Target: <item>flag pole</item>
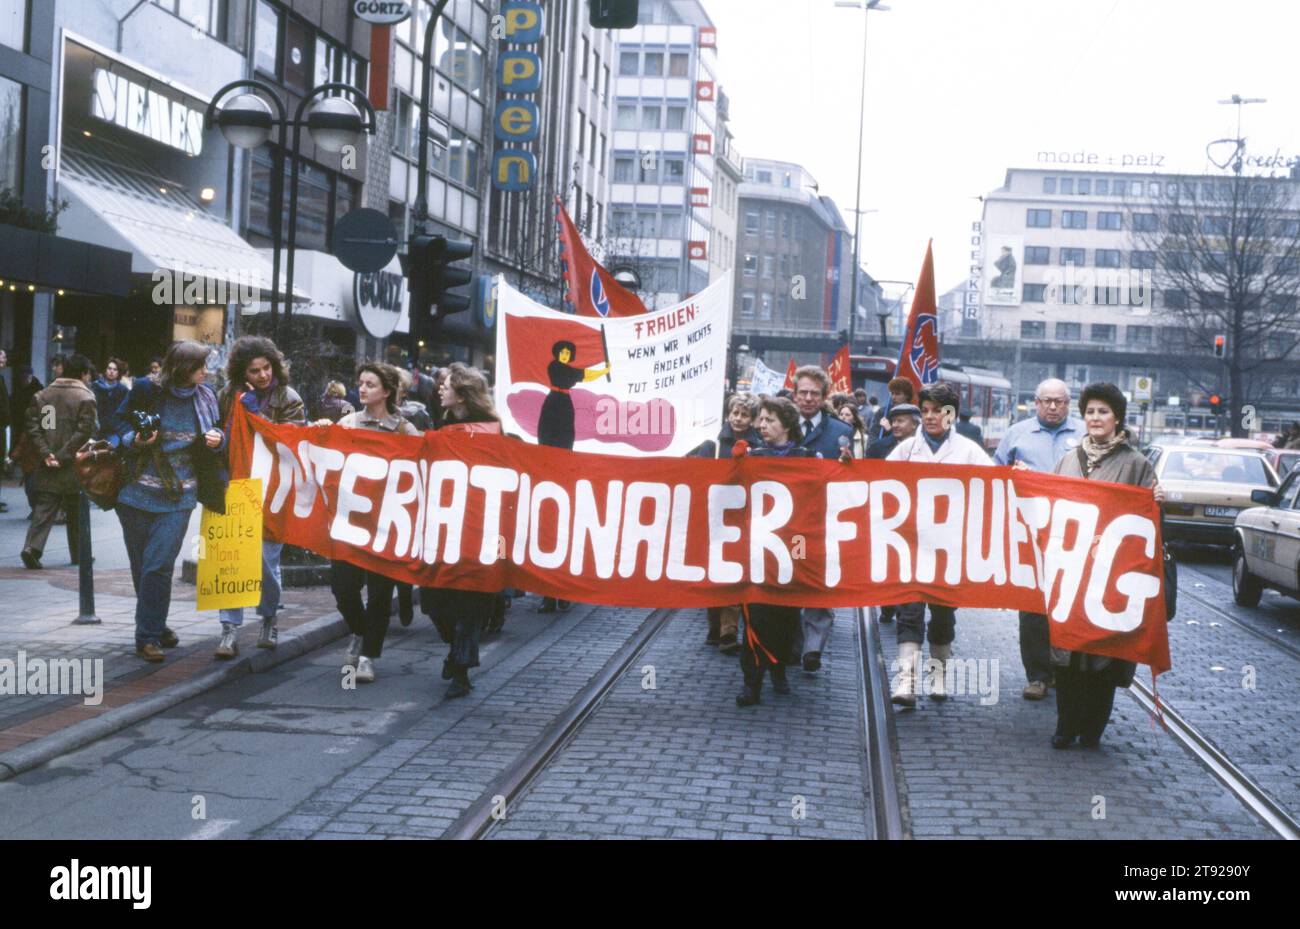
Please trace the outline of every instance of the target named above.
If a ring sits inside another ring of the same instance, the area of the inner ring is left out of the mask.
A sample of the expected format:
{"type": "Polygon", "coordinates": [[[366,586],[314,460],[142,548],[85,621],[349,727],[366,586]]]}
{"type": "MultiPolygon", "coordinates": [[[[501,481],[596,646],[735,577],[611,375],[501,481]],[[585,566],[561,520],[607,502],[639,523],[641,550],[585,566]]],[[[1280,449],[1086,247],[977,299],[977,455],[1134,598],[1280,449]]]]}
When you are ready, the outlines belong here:
{"type": "Polygon", "coordinates": [[[608,353],[608,349],[605,324],[601,324],[600,330],[602,339],[602,348],[607,369],[607,375],[606,373],[607,383],[612,383],[612,379],[611,362],[608,353]]]}

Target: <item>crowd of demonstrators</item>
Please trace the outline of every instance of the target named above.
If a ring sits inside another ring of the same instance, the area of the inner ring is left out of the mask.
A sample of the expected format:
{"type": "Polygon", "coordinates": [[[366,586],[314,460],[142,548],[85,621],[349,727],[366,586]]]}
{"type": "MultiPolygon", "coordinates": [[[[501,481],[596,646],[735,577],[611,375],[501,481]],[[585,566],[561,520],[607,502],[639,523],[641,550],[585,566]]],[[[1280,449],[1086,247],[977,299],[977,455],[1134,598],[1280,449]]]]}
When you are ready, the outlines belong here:
{"type": "MultiPolygon", "coordinates": [[[[1083,421],[1071,415],[1069,388],[1062,380],[1052,378],[1039,383],[1034,396],[1035,416],[1011,425],[994,454],[995,464],[1051,473],[1062,459],[1079,448],[1086,434],[1083,421]]],[[[1053,683],[1048,619],[1045,613],[1019,613],[1019,646],[1027,682],[1022,695],[1026,700],[1043,700],[1053,683]]]]}
{"type": "MultiPolygon", "coordinates": [[[[221,422],[227,422],[234,403],[238,402],[250,413],[275,424],[305,425],[307,421],[303,400],[290,385],[290,374],[283,355],[271,339],[258,336],[243,336],[231,346],[227,364],[227,382],[218,394],[221,422]]],[[[262,543],[260,599],[256,609],[262,623],[256,647],[273,650],[279,641],[276,619],[281,597],[281,578],[280,561],[284,544],[263,539],[262,543]]],[[[220,610],[222,634],[215,653],[215,658],[227,660],[239,654],[237,636],[244,619],[243,607],[220,610]]]]}
{"type": "Polygon", "coordinates": [[[80,486],[74,466],[75,453],[98,431],[96,398],[89,387],[91,364],[84,356],[73,354],[63,364],[63,375],[35,395],[25,411],[25,434],[39,461],[32,479],[33,513],[20,557],[26,569],[40,569],[42,555],[52,527],[61,509],[66,512],[66,530],[72,564],[79,561],[79,498],[80,486]]]}
{"type": "Polygon", "coordinates": [[[117,500],[116,511],[122,529],[136,595],[136,656],[153,663],[164,661],[164,649],[177,646],[179,639],[167,626],[174,570],[193,510],[199,503],[218,513],[224,512],[227,477],[223,462],[228,439],[223,428],[216,393],[205,383],[210,347],[190,340],[174,343],[165,354],[157,380],[138,378],[114,417],[109,441],[127,456],[130,475],[117,500]]]}
{"type": "MultiPolygon", "coordinates": [[[[891,698],[894,703],[904,706],[915,706],[922,643],[927,637],[930,645],[930,660],[927,664],[930,697],[936,700],[945,700],[944,675],[955,638],[956,610],[949,607],[917,600],[899,605],[896,611],[900,670],[891,698]],[[925,618],[927,605],[931,614],[927,633],[925,618]]],[[[957,432],[954,427],[960,400],[956,389],[950,384],[941,382],[924,387],[920,392],[921,432],[899,442],[887,457],[888,461],[991,466],[992,462],[983,448],[957,432]]]]}
{"type": "MultiPolygon", "coordinates": [[[[1115,384],[1095,383],[1083,388],[1079,405],[1087,433],[1072,454],[1066,454],[1057,461],[1053,470],[1058,475],[1152,488],[1157,502],[1164,498],[1151,463],[1137,448],[1133,438],[1125,427],[1127,400],[1115,384]]],[[[1115,689],[1131,685],[1136,667],[1132,662],[1052,647],[1051,654],[1057,701],[1057,724],[1051,743],[1054,748],[1068,749],[1077,737],[1083,747],[1096,748],[1112,714],[1115,689]]]]}
{"type": "MultiPolygon", "coordinates": [[[[331,563],[331,587],[339,612],[344,618],[351,635],[345,662],[356,669],[355,681],[368,684],[375,680],[374,662],[381,656],[388,627],[395,585],[394,580],[382,574],[364,569],[345,561],[334,559],[331,563]]],[[[368,362],[358,367],[357,388],[361,408],[341,418],[336,424],[342,428],[370,430],[388,434],[419,435],[419,431],[398,412],[400,381],[398,369],[384,363],[368,362]]],[[[317,420],[316,425],[333,425],[328,419],[317,420]]]]}

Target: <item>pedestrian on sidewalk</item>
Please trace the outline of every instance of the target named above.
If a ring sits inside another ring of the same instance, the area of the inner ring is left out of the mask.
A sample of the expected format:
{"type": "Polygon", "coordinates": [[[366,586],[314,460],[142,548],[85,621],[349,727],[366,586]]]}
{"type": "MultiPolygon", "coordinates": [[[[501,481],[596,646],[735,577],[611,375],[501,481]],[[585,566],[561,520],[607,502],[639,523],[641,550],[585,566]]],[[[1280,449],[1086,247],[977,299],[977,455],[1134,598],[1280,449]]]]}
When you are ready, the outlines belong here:
{"type": "MultiPolygon", "coordinates": [[[[445,638],[450,638],[450,649],[442,669],[442,678],[452,682],[446,694],[449,699],[465,697],[472,688],[468,675],[469,668],[479,667],[479,643],[484,627],[493,616],[498,593],[438,588],[433,590],[434,607],[445,638]]],[[[455,435],[458,426],[479,423],[501,423],[493,404],[486,378],[481,372],[460,363],[452,363],[439,388],[439,401],[444,414],[441,430],[455,435]]]]}
{"type": "Polygon", "coordinates": [[[116,413],[121,407],[129,392],[128,388],[121,380],[127,369],[125,363],[115,357],[109,357],[105,364],[103,374],[91,380],[91,387],[96,399],[99,426],[96,439],[115,432],[113,419],[116,413]]]}
{"type": "MultiPolygon", "coordinates": [[[[743,707],[759,704],[764,674],[770,671],[774,693],[781,695],[789,694],[790,690],[785,671],[785,660],[791,651],[799,624],[801,611],[799,607],[749,602],[743,609],[744,625],[740,663],[745,684],[736,698],[737,705],[743,707]]],[[[757,426],[764,440],[763,448],[749,450],[748,454],[759,457],[793,458],[814,457],[812,452],[798,443],[801,412],[789,399],[764,396],[759,400],[757,426]]]]}
{"type": "MultiPolygon", "coordinates": [[[[930,660],[926,666],[929,695],[933,701],[946,700],[945,674],[955,638],[956,608],[919,601],[898,605],[896,624],[900,670],[891,699],[893,703],[906,707],[915,707],[922,641],[928,638],[930,645],[930,660]],[[925,618],[927,604],[930,612],[928,635],[925,618]]],[[[886,460],[991,467],[993,463],[982,448],[955,431],[960,399],[956,388],[946,382],[939,382],[921,389],[921,432],[899,443],[886,460]]]]}
{"type": "MultiPolygon", "coordinates": [[[[732,394],[727,403],[727,418],[720,431],[717,443],[717,458],[731,460],[736,443],[744,441],[749,449],[756,449],[762,445],[762,437],[753,424],[758,406],[758,397],[749,393],[732,394]]],[[[738,639],[741,605],[731,605],[719,607],[708,607],[707,614],[708,631],[706,637],[706,645],[717,645],[724,654],[736,654],[741,650],[738,639]]]]}
{"type": "MultiPolygon", "coordinates": [[[[288,369],[283,355],[271,339],[258,336],[244,336],[235,341],[231,348],[227,368],[227,383],[217,395],[222,424],[227,423],[236,399],[252,414],[275,424],[307,425],[303,400],[290,385],[288,369]]],[[[282,592],[280,563],[283,543],[263,539],[262,544],[262,579],[257,614],[262,619],[257,648],[275,649],[278,639],[276,618],[282,592]]],[[[243,623],[244,608],[220,610],[222,635],[215,653],[216,659],[229,660],[238,654],[237,634],[243,623]]]]}
{"type": "MultiPolygon", "coordinates": [[[[1034,398],[1036,416],[1011,425],[994,454],[994,462],[999,465],[1050,473],[1064,457],[1074,453],[1086,435],[1083,421],[1070,413],[1070,390],[1063,380],[1051,378],[1039,383],[1034,398]]],[[[1048,618],[1045,614],[1020,611],[1019,616],[1019,635],[1020,651],[1027,682],[1021,696],[1027,700],[1043,700],[1053,682],[1048,618]]]]}
{"type": "MultiPolygon", "coordinates": [[[[8,469],[8,431],[13,418],[23,416],[25,411],[21,409],[11,410],[9,389],[2,374],[8,365],[8,351],[0,347],[0,479],[8,469]]],[[[8,512],[8,505],[0,498],[0,513],[8,512]]]]}
{"type": "MultiPolygon", "coordinates": [[[[1150,462],[1132,443],[1132,438],[1125,426],[1127,400],[1115,384],[1098,382],[1083,388],[1079,406],[1087,433],[1075,451],[1061,458],[1053,470],[1059,475],[1151,488],[1158,503],[1165,497],[1150,462]]],[[[1115,689],[1131,685],[1136,667],[1132,662],[1076,651],[1051,648],[1051,659],[1055,671],[1058,724],[1051,741],[1054,749],[1068,749],[1078,737],[1081,746],[1096,748],[1112,714],[1115,689]]]]}
{"type": "MultiPolygon", "coordinates": [[[[391,613],[395,581],[386,576],[335,558],[331,563],[331,587],[339,611],[343,616],[352,635],[345,659],[345,663],[357,669],[355,679],[358,683],[372,683],[375,679],[374,663],[381,655],[391,613]],[[361,598],[364,588],[367,599],[361,598]]],[[[361,409],[342,418],[337,425],[347,429],[371,430],[389,434],[420,435],[419,431],[397,412],[400,384],[398,370],[389,364],[368,361],[357,369],[357,391],[361,409]]],[[[321,426],[332,425],[327,418],[314,423],[321,426]]]]}
{"type": "Polygon", "coordinates": [[[74,354],[64,363],[64,375],[36,394],[26,412],[26,435],[41,462],[33,474],[34,510],[20,558],[27,569],[40,569],[42,556],[52,526],[61,508],[67,511],[66,529],[72,564],[78,563],[80,485],[74,466],[75,453],[97,432],[96,398],[88,385],[90,380],[90,362],[83,356],[74,354]]]}
{"type": "Polygon", "coordinates": [[[167,625],[175,566],[193,510],[200,503],[214,512],[224,513],[228,477],[223,461],[228,438],[221,425],[217,396],[205,382],[210,347],[187,339],[172,345],[165,355],[157,382],[145,377],[136,380],[116,418],[119,431],[109,439],[127,456],[130,477],[118,496],[116,511],[122,527],[136,595],[136,656],[153,663],[164,661],[163,649],[177,646],[180,640],[167,625]]]}
{"type": "MultiPolygon", "coordinates": [[[[44,386],[35,376],[31,365],[20,365],[16,370],[16,381],[13,392],[11,406],[13,423],[25,431],[26,412],[33,398],[44,386]]],[[[35,511],[34,483],[34,470],[25,470],[22,481],[25,494],[31,513],[35,511]]],[[[29,512],[28,520],[33,518],[29,512]]],[[[15,438],[15,447],[19,441],[15,438]]],[[[61,359],[62,356],[54,356],[61,359]]]]}
{"type": "MultiPolygon", "coordinates": [[[[831,383],[828,373],[821,367],[810,365],[799,368],[795,373],[795,390],[794,401],[800,420],[799,428],[791,434],[797,443],[809,451],[811,456],[834,460],[841,457],[842,442],[852,445],[853,428],[834,416],[834,411],[827,404],[831,383]]],[[[807,607],[802,610],[800,627],[796,634],[798,658],[805,672],[814,673],[820,669],[823,651],[834,623],[834,611],[827,608],[807,607]]]]}

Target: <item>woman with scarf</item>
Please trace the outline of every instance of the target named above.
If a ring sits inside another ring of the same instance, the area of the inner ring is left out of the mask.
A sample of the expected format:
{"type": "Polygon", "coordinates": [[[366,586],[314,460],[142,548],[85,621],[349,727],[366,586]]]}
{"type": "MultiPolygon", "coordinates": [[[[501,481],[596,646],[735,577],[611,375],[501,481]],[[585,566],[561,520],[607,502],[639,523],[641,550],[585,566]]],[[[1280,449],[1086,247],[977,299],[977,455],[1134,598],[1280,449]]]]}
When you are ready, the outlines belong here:
{"type": "MultiPolygon", "coordinates": [[[[743,707],[759,703],[764,673],[770,669],[774,693],[781,695],[790,694],[782,657],[790,653],[801,616],[800,607],[750,603],[742,608],[744,623],[740,660],[745,685],[736,698],[737,705],[743,707]]],[[[798,445],[800,414],[794,403],[789,399],[764,396],[759,399],[756,426],[765,443],[761,449],[742,449],[739,454],[780,458],[812,457],[812,453],[798,445]]]]}
{"type": "MultiPolygon", "coordinates": [[[[1164,499],[1151,463],[1138,451],[1125,427],[1126,400],[1119,388],[1110,383],[1093,383],[1082,391],[1079,406],[1088,433],[1074,453],[1065,455],[1056,466],[1055,473],[1066,476],[1153,488],[1157,502],[1164,499]]],[[[1078,739],[1082,746],[1096,749],[1110,717],[1116,688],[1130,686],[1135,672],[1134,663],[1102,656],[1051,648],[1056,686],[1058,720],[1052,744],[1055,749],[1067,749],[1078,739]]]]}
{"type": "MultiPolygon", "coordinates": [[[[277,424],[307,425],[303,400],[289,385],[289,378],[283,355],[271,339],[257,336],[243,336],[232,345],[227,366],[227,383],[218,394],[221,422],[227,423],[236,398],[251,414],[277,424]]],[[[275,649],[278,637],[276,619],[281,593],[281,577],[280,562],[283,544],[263,539],[261,598],[256,610],[262,622],[257,648],[275,649]]],[[[244,617],[243,607],[220,610],[222,635],[214,656],[221,660],[230,660],[238,654],[237,636],[244,617]]]]}
{"type": "Polygon", "coordinates": [[[123,530],[136,596],[136,656],[153,663],[164,661],[164,648],[175,647],[180,640],[166,625],[175,563],[181,548],[193,510],[198,503],[224,514],[227,477],[223,459],[227,442],[215,393],[204,383],[210,347],[188,340],[173,344],[166,353],[158,381],[138,378],[116,415],[117,431],[108,440],[123,451],[129,466],[129,479],[118,495],[116,511],[123,530]]]}
{"type": "MultiPolygon", "coordinates": [[[[452,681],[446,695],[450,699],[465,697],[473,687],[468,678],[468,669],[479,666],[479,642],[484,628],[493,614],[497,593],[437,588],[430,591],[434,620],[444,641],[450,641],[450,650],[442,669],[442,679],[452,681]]],[[[439,387],[439,400],[445,416],[439,431],[457,431],[458,426],[479,423],[501,423],[491,399],[487,382],[482,373],[461,363],[452,363],[439,387]]]]}

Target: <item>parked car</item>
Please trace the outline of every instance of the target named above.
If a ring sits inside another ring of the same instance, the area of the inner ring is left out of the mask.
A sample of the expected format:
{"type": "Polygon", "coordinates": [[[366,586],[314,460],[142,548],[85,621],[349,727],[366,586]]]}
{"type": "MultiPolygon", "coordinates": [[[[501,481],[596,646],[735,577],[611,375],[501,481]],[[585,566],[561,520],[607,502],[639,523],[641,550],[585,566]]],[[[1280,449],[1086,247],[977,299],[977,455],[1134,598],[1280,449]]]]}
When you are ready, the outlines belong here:
{"type": "Polygon", "coordinates": [[[1233,550],[1233,597],[1239,605],[1252,607],[1258,604],[1264,587],[1273,588],[1293,597],[1300,597],[1300,475],[1300,470],[1294,470],[1276,491],[1255,490],[1251,497],[1259,506],[1244,511],[1236,517],[1233,550]]]}
{"type": "Polygon", "coordinates": [[[1233,543],[1236,517],[1244,510],[1257,505],[1251,498],[1255,490],[1275,491],[1281,482],[1261,451],[1246,449],[1227,449],[1204,445],[1158,444],[1150,447],[1146,453],[1165,492],[1165,499],[1162,505],[1165,521],[1165,541],[1229,546],[1233,543]]]}
{"type": "Polygon", "coordinates": [[[1281,478],[1287,477],[1300,461],[1300,449],[1276,449],[1270,448],[1263,453],[1265,457],[1278,473],[1281,478]]]}

